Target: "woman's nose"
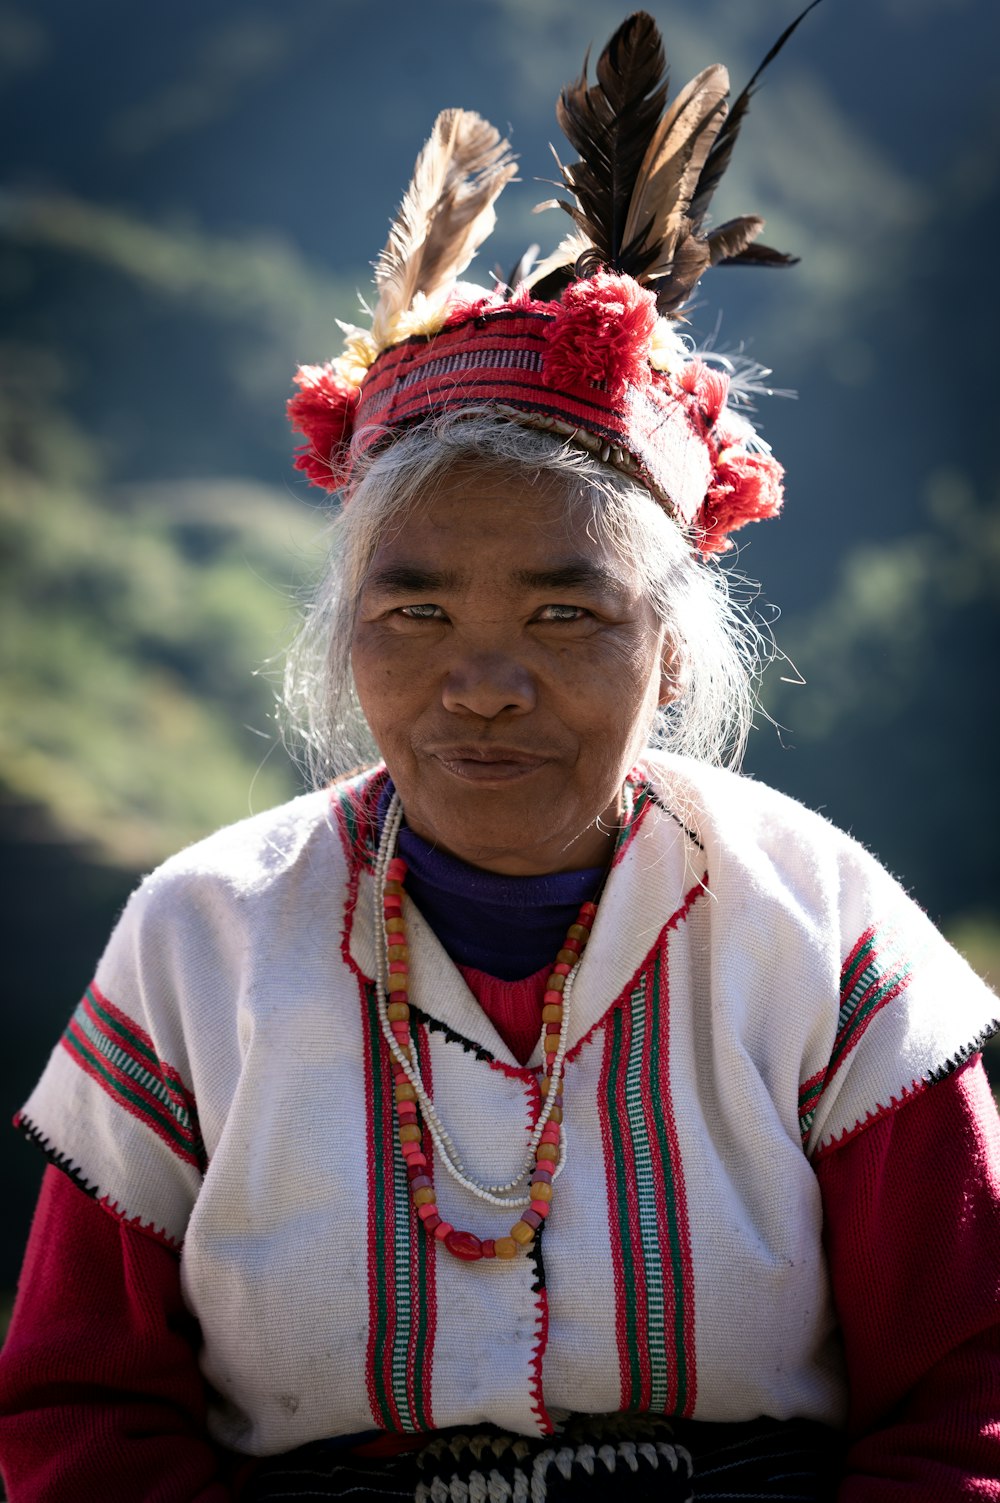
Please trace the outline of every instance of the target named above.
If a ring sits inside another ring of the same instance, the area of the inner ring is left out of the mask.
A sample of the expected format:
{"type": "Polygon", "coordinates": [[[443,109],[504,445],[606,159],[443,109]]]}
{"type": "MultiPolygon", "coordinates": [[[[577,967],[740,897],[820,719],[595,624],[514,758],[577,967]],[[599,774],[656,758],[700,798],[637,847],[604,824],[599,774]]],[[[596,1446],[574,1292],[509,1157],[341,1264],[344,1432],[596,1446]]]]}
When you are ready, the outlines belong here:
{"type": "Polygon", "coordinates": [[[442,694],[444,707],[453,713],[470,713],[485,719],[492,719],[503,712],[526,713],[535,707],[536,691],[533,677],[523,663],[503,653],[470,653],[452,664],[445,679],[442,694]]]}

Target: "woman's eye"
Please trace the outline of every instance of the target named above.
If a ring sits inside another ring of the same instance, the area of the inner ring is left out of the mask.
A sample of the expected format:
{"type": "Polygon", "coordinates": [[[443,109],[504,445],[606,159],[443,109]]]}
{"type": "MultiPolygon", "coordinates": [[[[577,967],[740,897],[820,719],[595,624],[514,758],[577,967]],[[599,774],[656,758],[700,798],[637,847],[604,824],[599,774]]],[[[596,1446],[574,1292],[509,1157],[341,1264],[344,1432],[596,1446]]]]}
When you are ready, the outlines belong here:
{"type": "Polygon", "coordinates": [[[399,613],[407,619],[420,620],[432,620],[444,618],[440,607],[430,603],[405,606],[398,609],[399,613]]]}
{"type": "Polygon", "coordinates": [[[566,605],[555,604],[544,607],[539,613],[539,620],[554,622],[572,622],[584,619],[588,613],[581,607],[566,605]]]}

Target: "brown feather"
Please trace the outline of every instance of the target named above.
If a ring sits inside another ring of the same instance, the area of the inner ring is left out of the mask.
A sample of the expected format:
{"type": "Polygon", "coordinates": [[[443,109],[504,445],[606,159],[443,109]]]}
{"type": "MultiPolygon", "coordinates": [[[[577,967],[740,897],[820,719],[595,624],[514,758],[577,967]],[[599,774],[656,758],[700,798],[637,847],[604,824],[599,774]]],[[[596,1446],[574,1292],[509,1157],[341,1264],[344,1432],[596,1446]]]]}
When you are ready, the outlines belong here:
{"type": "Polygon", "coordinates": [[[595,85],[587,86],[587,60],[580,78],[561,92],[557,105],[557,119],[568,140],[578,153],[581,160],[560,170],[564,181],[574,194],[579,208],[560,203],[590,238],[605,264],[620,270],[630,269],[620,265],[623,233],[636,180],[651,136],[660,119],[666,99],[666,64],[658,27],[646,12],[636,12],[619,27],[598,59],[595,85]]]}
{"type": "Polygon", "coordinates": [[[624,233],[627,245],[646,257],[645,276],[650,280],[670,273],[682,221],[686,218],[689,202],[712,144],[724,122],[729,82],[727,70],[719,64],[705,69],[682,90],[652,137],[639,174],[624,233]]]}
{"type": "Polygon", "coordinates": [[[445,292],[466,267],[495,224],[494,200],[517,171],[507,143],[493,126],[472,111],[446,110],[438,116],[431,135],[415,163],[413,178],[398,211],[385,246],[375,265],[375,281],[380,295],[373,317],[372,333],[378,345],[390,337],[393,317],[411,306],[417,293],[432,297],[445,292]]]}
{"type": "Polygon", "coordinates": [[[781,267],[793,266],[799,263],[799,257],[781,252],[767,246],[755,243],[749,245],[739,254],[717,261],[718,266],[751,265],[781,267]]]}
{"type": "Polygon", "coordinates": [[[758,216],[743,216],[729,221],[718,227],[707,236],[712,266],[739,256],[759,234],[764,227],[765,221],[758,216]]]}

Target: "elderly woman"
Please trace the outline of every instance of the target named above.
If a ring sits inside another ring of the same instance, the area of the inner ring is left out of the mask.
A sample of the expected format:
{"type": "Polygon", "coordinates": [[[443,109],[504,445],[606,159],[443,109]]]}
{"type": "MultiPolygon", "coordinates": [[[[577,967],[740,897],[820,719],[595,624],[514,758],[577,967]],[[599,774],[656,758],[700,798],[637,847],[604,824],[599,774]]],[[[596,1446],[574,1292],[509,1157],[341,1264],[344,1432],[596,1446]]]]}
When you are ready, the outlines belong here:
{"type": "Polygon", "coordinates": [[[375,765],[202,842],[153,873],[128,905],[88,990],[19,1122],[59,1166],[48,1169],[2,1373],[4,1463],[11,1500],[374,1497],[465,1499],[831,1497],[850,1503],[1000,1498],[1000,1137],[978,1055],[996,1001],[872,857],[813,813],[716,765],[747,733],[755,642],[711,560],[734,527],[777,509],[781,476],[720,371],[691,355],[670,320],[710,260],[782,258],[751,246],[758,219],[703,232],[706,202],[728,158],[747,94],[726,119],[724,70],[702,73],[665,115],[659,36],[641,14],[620,27],[598,66],[599,84],[565,91],[560,116],[582,160],[566,171],[578,233],[528,281],[488,294],[456,286],[512,165],[493,128],[460,111],[440,117],[378,268],[379,306],[335,363],[303,370],[291,415],[306,438],[299,467],[345,496],[333,563],[292,674],[318,757],[343,768],[370,732],[375,765]],[[625,205],[605,193],[609,135],[631,165],[625,205]]]}

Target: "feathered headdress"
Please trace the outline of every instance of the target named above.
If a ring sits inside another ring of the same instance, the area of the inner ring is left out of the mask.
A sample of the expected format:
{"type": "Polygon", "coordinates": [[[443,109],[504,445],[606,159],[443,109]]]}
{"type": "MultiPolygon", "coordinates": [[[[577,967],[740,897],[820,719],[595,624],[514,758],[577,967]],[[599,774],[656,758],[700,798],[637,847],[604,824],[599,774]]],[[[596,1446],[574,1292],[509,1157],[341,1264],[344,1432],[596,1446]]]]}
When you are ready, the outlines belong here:
{"type": "Polygon", "coordinates": [[[726,549],[729,531],[779,510],[783,472],[742,413],[727,405],[728,376],[690,353],[675,324],[705,269],[728,264],[787,266],[795,259],[756,242],[764,221],[750,214],[708,230],[706,211],[728,164],[755,85],[763,71],[817,0],[813,0],[779,38],[730,110],[728,72],[719,64],[705,69],[668,104],[667,66],[660,34],[650,15],[638,11],[620,26],[597,61],[595,83],[588,83],[586,61],[580,78],[559,95],[557,120],[580,159],[559,171],[573,201],[553,200],[574,219],[574,231],[533,271],[524,266],[490,293],[457,281],[494,225],[494,201],[516,170],[507,143],[492,126],[473,113],[450,109],[439,116],[375,268],[378,297],[370,330],[345,325],[345,354],[326,365],[301,367],[288,415],[306,440],[295,462],[315,484],[348,492],[360,458],[405,426],[451,408],[480,405],[516,421],[562,433],[640,479],[707,553],[726,549]]]}

